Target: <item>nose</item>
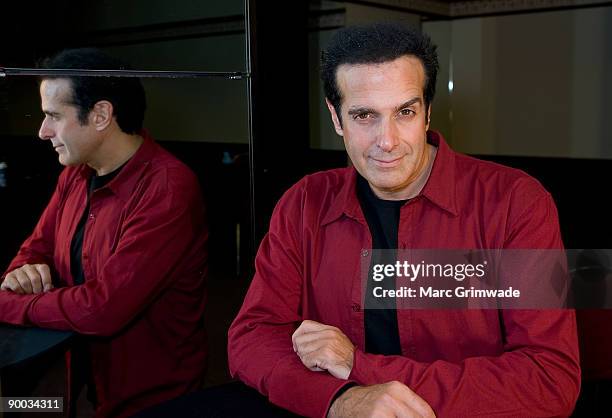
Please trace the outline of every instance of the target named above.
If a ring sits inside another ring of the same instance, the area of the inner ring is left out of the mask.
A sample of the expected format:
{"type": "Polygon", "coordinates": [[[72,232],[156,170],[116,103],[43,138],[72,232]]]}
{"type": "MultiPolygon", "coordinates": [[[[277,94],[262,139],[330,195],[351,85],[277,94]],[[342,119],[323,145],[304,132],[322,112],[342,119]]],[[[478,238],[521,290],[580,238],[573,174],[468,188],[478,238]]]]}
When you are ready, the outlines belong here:
{"type": "Polygon", "coordinates": [[[382,151],[387,152],[391,152],[399,143],[399,131],[397,127],[397,122],[392,119],[388,119],[381,121],[380,130],[377,140],[377,145],[382,151]]]}
{"type": "Polygon", "coordinates": [[[40,139],[45,140],[49,140],[55,135],[49,125],[48,118],[49,117],[45,117],[42,122],[38,134],[40,139]]]}

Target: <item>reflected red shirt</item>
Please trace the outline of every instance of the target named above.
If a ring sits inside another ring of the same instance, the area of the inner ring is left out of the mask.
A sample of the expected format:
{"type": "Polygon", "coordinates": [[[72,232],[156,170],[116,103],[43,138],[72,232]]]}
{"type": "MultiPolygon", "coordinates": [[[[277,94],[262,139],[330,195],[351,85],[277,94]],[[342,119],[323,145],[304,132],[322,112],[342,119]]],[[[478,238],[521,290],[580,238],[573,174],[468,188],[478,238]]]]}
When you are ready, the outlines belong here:
{"type": "MultiPolygon", "coordinates": [[[[313,372],[305,368],[292,348],[291,335],[302,320],[310,319],[340,328],[356,346],[353,368],[349,380],[363,386],[397,380],[403,382],[428,402],[439,417],[484,416],[568,416],[572,411],[579,391],[580,373],[574,311],[476,310],[397,310],[402,356],[373,355],[365,352],[364,315],[361,305],[360,260],[371,246],[371,236],[356,195],[356,172],[351,167],[318,173],[305,177],[286,193],[275,208],[268,233],[262,242],[256,258],[256,273],[243,305],[229,332],[229,360],[231,373],[270,398],[273,403],[305,416],[325,417],[334,395],[347,381],[338,379],[325,372],[313,372]]],[[[562,248],[556,209],[552,198],[537,181],[520,171],[455,153],[445,143],[439,134],[429,132],[429,142],[439,148],[429,180],[421,193],[401,208],[398,240],[399,248],[490,248],[497,249],[562,248]]]]}
{"type": "Polygon", "coordinates": [[[206,356],[203,320],[205,289],[207,229],[204,222],[204,207],[197,179],[189,169],[147,136],[140,148],[112,181],[92,194],[89,213],[84,235],[82,258],[85,284],[74,286],[70,270],[70,243],[85,208],[87,179],[93,172],[88,166],[68,167],[61,174],[54,194],[30,237],[26,240],[6,272],[28,263],[47,263],[54,270],[56,288],[48,293],[33,295],[19,295],[6,291],[0,292],[0,322],[72,331],[87,335],[98,399],[97,417],[126,417],[146,407],[199,388],[203,378],[206,356]]]}

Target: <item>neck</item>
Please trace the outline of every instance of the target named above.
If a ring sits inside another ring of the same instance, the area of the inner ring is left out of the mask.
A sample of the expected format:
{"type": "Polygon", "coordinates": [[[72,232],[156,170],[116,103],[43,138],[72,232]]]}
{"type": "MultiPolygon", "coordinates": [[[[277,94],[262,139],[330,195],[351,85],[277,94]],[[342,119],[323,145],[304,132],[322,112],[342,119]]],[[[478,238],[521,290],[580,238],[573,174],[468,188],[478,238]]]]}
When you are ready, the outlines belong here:
{"type": "Polygon", "coordinates": [[[101,176],[110,173],[120,167],[134,155],[143,142],[143,138],[139,135],[132,135],[121,132],[117,132],[106,137],[100,146],[97,154],[102,157],[97,161],[91,161],[86,164],[96,171],[97,176],[101,176]]]}
{"type": "Polygon", "coordinates": [[[427,160],[422,171],[415,181],[409,187],[406,199],[411,199],[417,196],[421,192],[430,176],[437,151],[436,147],[430,144],[427,144],[427,160]]]}

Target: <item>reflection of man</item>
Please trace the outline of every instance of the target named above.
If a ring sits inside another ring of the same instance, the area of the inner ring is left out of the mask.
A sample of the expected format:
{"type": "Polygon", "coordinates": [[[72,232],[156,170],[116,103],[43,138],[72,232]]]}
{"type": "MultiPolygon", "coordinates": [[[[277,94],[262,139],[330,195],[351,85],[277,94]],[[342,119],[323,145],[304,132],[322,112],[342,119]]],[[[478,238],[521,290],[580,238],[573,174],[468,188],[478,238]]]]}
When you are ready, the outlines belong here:
{"type": "MultiPolygon", "coordinates": [[[[142,131],[145,103],[144,91],[138,79],[130,78],[44,76],[40,85],[42,110],[46,114],[38,135],[44,140],[48,140],[58,153],[60,163],[67,166],[60,176],[54,193],[32,234],[24,243],[7,270],[0,294],[0,322],[74,331],[85,336],[75,346],[71,360],[73,384],[92,380],[96,390],[96,416],[128,416],[145,407],[200,387],[205,366],[204,333],[202,327],[207,230],[203,221],[203,204],[196,178],[190,170],[158,145],[142,131]]],[[[48,62],[48,68],[121,69],[123,65],[96,49],[65,50],[48,62]]]]}
{"type": "Polygon", "coordinates": [[[571,414],[578,392],[580,371],[573,311],[465,310],[364,310],[361,304],[360,258],[368,255],[368,248],[561,248],[555,203],[539,183],[522,172],[454,153],[439,134],[428,131],[438,63],[435,51],[428,38],[393,24],[339,30],[323,55],[322,74],[327,102],[337,134],[341,135],[354,167],[338,169],[307,176],[288,191],[278,204],[256,259],[256,274],[241,310],[229,331],[230,368],[232,373],[270,398],[272,402],[305,416],[372,416],[383,417],[438,416],[559,416],[571,414]]]}

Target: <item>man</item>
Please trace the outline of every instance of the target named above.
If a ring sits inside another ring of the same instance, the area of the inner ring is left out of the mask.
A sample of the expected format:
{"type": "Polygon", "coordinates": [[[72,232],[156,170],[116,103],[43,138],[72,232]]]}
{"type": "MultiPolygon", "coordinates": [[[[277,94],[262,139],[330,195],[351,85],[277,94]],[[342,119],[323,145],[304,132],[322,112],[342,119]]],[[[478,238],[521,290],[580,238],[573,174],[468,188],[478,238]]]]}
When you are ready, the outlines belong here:
{"type": "MultiPolygon", "coordinates": [[[[142,129],[145,107],[144,90],[138,78],[43,76],[39,86],[44,117],[39,133],[57,152],[60,163],[66,166],[59,178],[56,189],[32,234],[23,244],[4,275],[0,295],[0,322],[74,331],[82,336],[72,350],[72,387],[89,380],[95,387],[97,417],[118,417],[129,416],[146,407],[196,389],[201,385],[205,366],[205,337],[202,325],[205,296],[206,251],[207,229],[203,220],[204,208],[197,180],[188,168],[154,142],[142,129]]],[[[46,68],[113,70],[125,68],[123,64],[96,49],[65,50],[47,62],[46,68]]]]}
{"type": "Polygon", "coordinates": [[[229,331],[229,360],[232,373],[282,407],[305,416],[329,417],[498,416],[569,416],[578,394],[580,377],[574,313],[570,311],[363,309],[359,259],[369,256],[369,249],[487,248],[498,249],[562,248],[556,209],[550,196],[539,183],[522,172],[454,153],[438,133],[428,131],[438,63],[435,48],[427,37],[395,24],[375,25],[338,30],[322,57],[322,73],[327,103],[336,132],[342,136],[353,167],[312,174],[293,186],[278,203],[256,259],[256,273],[242,308],[229,331]]]}

